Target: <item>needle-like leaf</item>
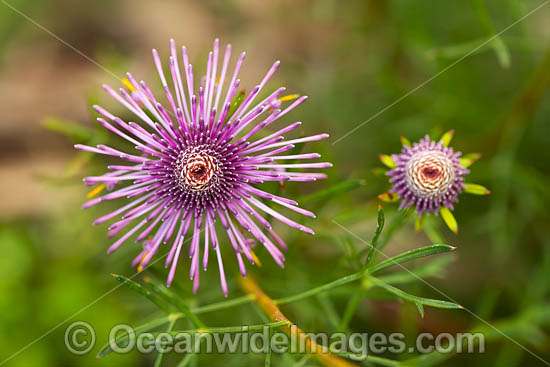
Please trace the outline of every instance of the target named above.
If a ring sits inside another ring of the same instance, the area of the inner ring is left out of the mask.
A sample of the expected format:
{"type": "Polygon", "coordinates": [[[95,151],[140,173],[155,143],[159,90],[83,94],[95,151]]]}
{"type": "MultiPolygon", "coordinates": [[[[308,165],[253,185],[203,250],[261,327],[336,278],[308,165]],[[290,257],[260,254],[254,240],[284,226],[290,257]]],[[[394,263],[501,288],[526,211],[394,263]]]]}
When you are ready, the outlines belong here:
{"type": "Polygon", "coordinates": [[[160,309],[168,313],[172,312],[171,308],[167,305],[165,301],[156,294],[139,284],[124,276],[116,274],[111,274],[115,279],[122,284],[127,286],[132,290],[146,298],[156,305],[160,309]]]}
{"type": "Polygon", "coordinates": [[[455,247],[444,244],[435,244],[432,245],[408,251],[393,257],[381,262],[369,269],[369,273],[371,274],[389,267],[395,265],[415,259],[428,256],[435,254],[453,251],[455,247]]]}
{"type": "Polygon", "coordinates": [[[370,249],[368,252],[363,269],[367,269],[367,268],[373,257],[374,251],[375,251],[381,234],[384,226],[385,219],[383,210],[381,206],[378,206],[377,215],[377,225],[372,239],[370,245],[370,249]]]}
{"type": "MultiPolygon", "coordinates": [[[[440,300],[425,298],[409,294],[405,292],[398,288],[392,286],[376,278],[371,278],[371,280],[375,285],[380,287],[393,294],[403,299],[414,303],[418,308],[418,303],[422,306],[429,306],[438,308],[451,309],[462,309],[463,307],[453,302],[444,301],[440,300]]],[[[423,315],[423,307],[421,312],[419,306],[419,310],[423,315]]]]}

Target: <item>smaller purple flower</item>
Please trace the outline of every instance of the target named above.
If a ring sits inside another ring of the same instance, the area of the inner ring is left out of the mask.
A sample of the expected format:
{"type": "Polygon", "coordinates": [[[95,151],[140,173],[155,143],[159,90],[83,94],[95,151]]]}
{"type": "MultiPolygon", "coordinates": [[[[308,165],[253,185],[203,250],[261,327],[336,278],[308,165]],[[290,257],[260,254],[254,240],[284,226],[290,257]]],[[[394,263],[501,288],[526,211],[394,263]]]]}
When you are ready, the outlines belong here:
{"type": "Polygon", "coordinates": [[[454,210],[453,203],[458,202],[458,196],[465,187],[463,176],[469,173],[468,169],[459,165],[460,152],[454,152],[452,148],[443,146],[443,142],[434,142],[426,135],[422,140],[412,146],[404,146],[400,155],[391,155],[397,167],[387,172],[393,186],[389,192],[397,193],[402,200],[400,208],[415,206],[420,217],[424,214],[439,213],[439,209],[442,205],[454,210]]]}
{"type": "Polygon", "coordinates": [[[390,177],[389,182],[393,184],[388,193],[379,196],[382,200],[389,201],[402,200],[399,209],[414,207],[419,217],[428,214],[442,215],[445,221],[453,231],[457,232],[456,222],[451,212],[454,208],[454,203],[458,202],[458,197],[463,191],[475,194],[488,194],[490,191],[479,185],[465,183],[464,178],[469,172],[467,167],[480,157],[477,153],[463,157],[461,152],[456,152],[448,146],[453,134],[453,130],[443,135],[440,141],[433,141],[427,135],[418,142],[411,145],[407,140],[403,138],[403,147],[400,154],[386,155],[379,156],[383,163],[391,169],[385,173],[390,177]]]}

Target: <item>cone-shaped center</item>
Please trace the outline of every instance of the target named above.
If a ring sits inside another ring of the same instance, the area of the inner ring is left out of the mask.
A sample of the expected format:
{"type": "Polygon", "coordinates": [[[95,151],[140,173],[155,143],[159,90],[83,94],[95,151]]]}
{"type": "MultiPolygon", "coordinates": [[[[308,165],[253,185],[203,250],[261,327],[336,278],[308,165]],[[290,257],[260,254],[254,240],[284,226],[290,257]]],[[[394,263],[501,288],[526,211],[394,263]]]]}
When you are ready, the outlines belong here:
{"type": "Polygon", "coordinates": [[[208,175],[208,168],[203,164],[199,163],[194,165],[189,169],[190,173],[194,180],[200,181],[205,179],[208,175]]]}
{"type": "Polygon", "coordinates": [[[212,158],[207,155],[195,155],[188,158],[183,167],[181,174],[186,184],[191,189],[200,191],[205,190],[210,186],[209,184],[216,170],[216,166],[212,158]]]}
{"type": "Polygon", "coordinates": [[[175,172],[177,176],[178,184],[182,189],[194,191],[206,191],[219,181],[220,170],[218,160],[215,155],[207,149],[193,148],[181,153],[178,162],[175,172]]]}
{"type": "Polygon", "coordinates": [[[418,196],[423,197],[443,196],[448,190],[454,180],[455,174],[453,162],[448,158],[446,154],[440,151],[423,151],[414,154],[408,163],[406,169],[406,173],[407,183],[410,189],[418,196]]]}
{"type": "Polygon", "coordinates": [[[432,179],[436,178],[440,175],[441,171],[436,167],[434,166],[431,166],[423,168],[422,172],[423,176],[427,178],[428,179],[432,179]]]}

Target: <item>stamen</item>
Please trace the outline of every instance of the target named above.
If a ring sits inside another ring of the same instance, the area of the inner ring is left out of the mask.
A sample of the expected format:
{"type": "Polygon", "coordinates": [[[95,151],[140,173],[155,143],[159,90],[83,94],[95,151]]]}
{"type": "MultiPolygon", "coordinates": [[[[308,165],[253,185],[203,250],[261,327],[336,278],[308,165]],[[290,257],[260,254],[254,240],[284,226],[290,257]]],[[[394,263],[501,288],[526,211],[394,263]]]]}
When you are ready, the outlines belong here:
{"type": "Polygon", "coordinates": [[[87,198],[90,199],[91,199],[96,196],[106,188],[106,186],[105,184],[101,184],[93,189],[87,194],[87,198]]]}
{"type": "Polygon", "coordinates": [[[145,251],[143,256],[137,268],[138,273],[143,271],[143,267],[142,265],[147,257],[149,253],[148,251],[145,251]]]}
{"type": "Polygon", "coordinates": [[[299,98],[301,96],[298,94],[290,94],[279,98],[278,100],[282,102],[289,101],[299,98]]]}
{"type": "Polygon", "coordinates": [[[249,249],[249,251],[255,264],[256,264],[260,267],[262,267],[262,264],[259,259],[253,251],[252,249],[249,249]]]}
{"type": "Polygon", "coordinates": [[[123,78],[122,80],[122,84],[131,92],[137,91],[136,90],[135,88],[128,78],[123,78]]]}

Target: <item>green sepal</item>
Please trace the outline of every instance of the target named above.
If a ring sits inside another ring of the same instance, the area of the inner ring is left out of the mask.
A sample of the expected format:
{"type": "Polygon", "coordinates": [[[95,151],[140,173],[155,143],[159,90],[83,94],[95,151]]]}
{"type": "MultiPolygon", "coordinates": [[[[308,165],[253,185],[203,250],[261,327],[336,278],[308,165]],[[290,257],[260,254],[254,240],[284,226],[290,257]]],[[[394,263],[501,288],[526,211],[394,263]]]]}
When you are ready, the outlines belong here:
{"type": "Polygon", "coordinates": [[[464,192],[467,193],[477,195],[488,195],[492,192],[485,187],[479,184],[465,183],[465,185],[464,192]]]}
{"type": "Polygon", "coordinates": [[[380,161],[386,166],[391,169],[395,168],[396,166],[396,165],[392,157],[388,155],[384,154],[380,154],[379,157],[380,161]]]}
{"type": "Polygon", "coordinates": [[[450,209],[446,207],[441,207],[440,212],[442,218],[450,230],[456,234],[458,234],[458,225],[456,220],[450,209]]]}

